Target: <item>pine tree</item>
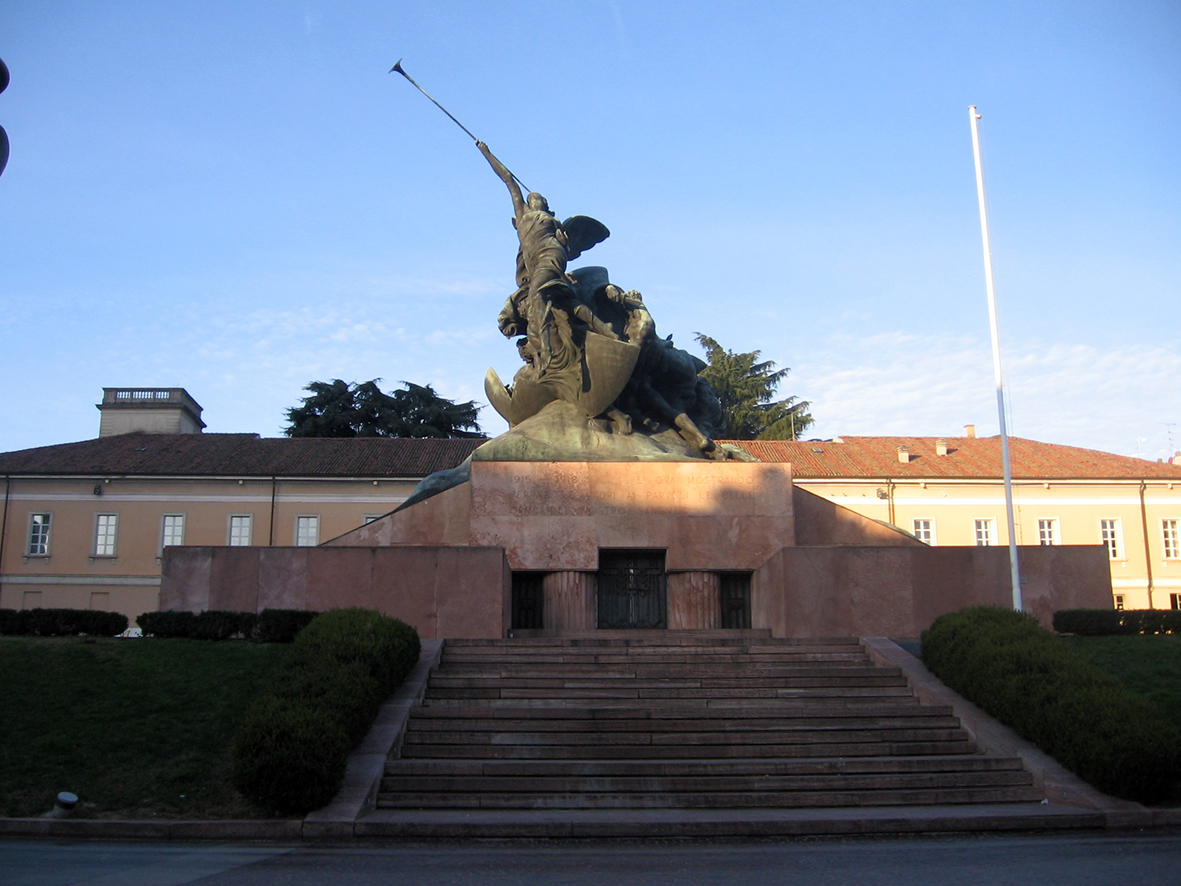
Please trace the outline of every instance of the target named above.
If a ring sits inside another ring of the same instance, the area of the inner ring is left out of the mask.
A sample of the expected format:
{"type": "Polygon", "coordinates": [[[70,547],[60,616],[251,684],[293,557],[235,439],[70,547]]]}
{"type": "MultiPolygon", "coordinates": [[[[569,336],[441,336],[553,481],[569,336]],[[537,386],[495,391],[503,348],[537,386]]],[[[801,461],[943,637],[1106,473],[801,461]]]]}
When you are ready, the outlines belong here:
{"type": "Polygon", "coordinates": [[[797,439],[815,422],[808,410],[810,403],[792,396],[781,400],[774,400],[779,383],[790,373],[788,368],[776,369],[774,361],[759,361],[760,351],[737,353],[726,350],[711,337],[698,333],[696,339],[705,349],[709,365],[700,373],[719,397],[727,427],[725,435],[733,439],[797,439]]]}
{"type": "Polygon", "coordinates": [[[477,420],[478,407],[475,402],[457,403],[438,396],[431,386],[404,382],[405,388],[386,394],[379,389],[376,379],[361,383],[348,383],[336,378],[331,383],[312,381],[304,388],[311,393],[300,406],[287,409],[288,426],[283,431],[288,437],[424,437],[445,438],[482,436],[477,420]]]}

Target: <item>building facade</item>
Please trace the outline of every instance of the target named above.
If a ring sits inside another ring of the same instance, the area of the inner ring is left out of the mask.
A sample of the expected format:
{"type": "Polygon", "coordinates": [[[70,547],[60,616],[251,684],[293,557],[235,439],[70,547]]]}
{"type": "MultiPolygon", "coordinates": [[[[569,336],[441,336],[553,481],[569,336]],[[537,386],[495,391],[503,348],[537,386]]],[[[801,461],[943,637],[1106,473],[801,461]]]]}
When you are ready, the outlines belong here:
{"type": "MultiPolygon", "coordinates": [[[[1012,437],[1010,443],[1015,532],[1018,546],[1104,544],[1108,556],[1116,608],[1181,608],[1181,458],[1156,462],[1012,437]]],[[[1009,542],[999,437],[978,438],[973,435],[955,438],[883,437],[840,437],[827,441],[744,441],[738,445],[760,460],[791,462],[796,484],[803,488],[864,515],[904,529],[930,545],[967,546],[1007,546],[1009,542]]]]}
{"type": "MultiPolygon", "coordinates": [[[[166,546],[318,546],[389,513],[407,499],[422,476],[461,464],[483,441],[479,439],[262,438],[254,434],[205,434],[199,405],[181,388],[106,388],[101,405],[100,435],[97,439],[0,454],[4,498],[0,527],[0,608],[70,607],[120,611],[132,618],[158,607],[163,551],[166,546]]],[[[1018,545],[1104,545],[1108,553],[1115,606],[1130,608],[1181,608],[1181,464],[1154,462],[1015,438],[1011,442],[1018,545]]],[[[762,462],[789,462],[795,485],[874,520],[899,527],[932,546],[1008,545],[999,438],[844,437],[826,441],[744,441],[736,444],[762,462]]]]}
{"type": "Polygon", "coordinates": [[[314,546],[392,511],[408,497],[422,476],[460,464],[482,440],[435,440],[372,438],[264,439],[255,434],[202,434],[201,409],[182,388],[105,389],[98,439],[0,454],[4,498],[0,527],[0,608],[61,607],[118,611],[132,618],[158,607],[163,548],[170,545],[314,546]]]}

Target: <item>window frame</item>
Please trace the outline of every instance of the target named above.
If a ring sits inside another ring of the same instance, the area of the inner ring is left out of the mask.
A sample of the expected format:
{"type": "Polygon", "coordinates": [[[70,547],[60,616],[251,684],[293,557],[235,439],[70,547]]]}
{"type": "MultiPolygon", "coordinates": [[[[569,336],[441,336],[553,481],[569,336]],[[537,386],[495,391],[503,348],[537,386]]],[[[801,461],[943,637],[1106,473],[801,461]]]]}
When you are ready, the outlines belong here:
{"type": "Polygon", "coordinates": [[[304,514],[302,515],[296,515],[294,524],[293,543],[295,547],[314,547],[319,545],[320,531],[320,514],[304,514]],[[310,542],[301,542],[301,523],[304,521],[313,521],[314,531],[314,540],[310,542]]]}
{"type": "Polygon", "coordinates": [[[1181,535],[1178,528],[1179,521],[1174,518],[1162,518],[1161,522],[1164,559],[1169,560],[1181,559],[1181,535]]]}
{"type": "Polygon", "coordinates": [[[119,513],[106,511],[95,513],[92,537],[91,557],[97,559],[114,559],[117,555],[119,513]],[[105,527],[109,528],[109,532],[103,531],[105,527]]]}
{"type": "Polygon", "coordinates": [[[1124,542],[1122,534],[1122,521],[1118,518],[1100,518],[1100,540],[1107,550],[1110,561],[1122,561],[1126,559],[1124,548],[1124,542]],[[1110,527],[1110,536],[1107,534],[1110,527]]]}
{"type": "Polygon", "coordinates": [[[25,543],[25,557],[37,557],[50,558],[52,549],[53,512],[49,511],[31,511],[28,515],[25,543]],[[34,526],[44,527],[43,533],[39,531],[38,536],[42,536],[42,540],[37,543],[42,550],[34,551],[34,526]],[[36,523],[39,517],[45,517],[44,523],[36,523]]]}
{"type": "Polygon", "coordinates": [[[1061,546],[1060,519],[1055,517],[1053,518],[1038,518],[1038,540],[1039,546],[1061,546]],[[1049,531],[1047,535],[1047,528],[1049,531]]]}
{"type": "Polygon", "coordinates": [[[235,547],[242,546],[246,547],[252,546],[253,540],[253,513],[247,513],[243,514],[229,514],[227,517],[227,546],[235,547]],[[245,521],[246,530],[245,541],[235,541],[235,532],[234,534],[235,521],[245,521]]]}
{"type": "Polygon", "coordinates": [[[161,515],[161,526],[159,550],[161,555],[166,547],[171,546],[183,546],[187,520],[185,512],[179,513],[165,513],[161,515]],[[179,542],[169,542],[168,521],[171,519],[178,519],[180,522],[179,542]]]}
{"type": "Polygon", "coordinates": [[[980,547],[991,547],[997,545],[996,528],[996,522],[995,518],[974,518],[974,532],[975,546],[980,547]],[[985,530],[984,534],[980,533],[982,529],[985,530]]]}
{"type": "Polygon", "coordinates": [[[921,541],[930,546],[937,546],[936,525],[936,520],[933,518],[913,518],[912,523],[913,535],[921,541]],[[920,530],[919,523],[924,523],[927,525],[920,530]],[[927,537],[924,539],[924,530],[927,537]]]}

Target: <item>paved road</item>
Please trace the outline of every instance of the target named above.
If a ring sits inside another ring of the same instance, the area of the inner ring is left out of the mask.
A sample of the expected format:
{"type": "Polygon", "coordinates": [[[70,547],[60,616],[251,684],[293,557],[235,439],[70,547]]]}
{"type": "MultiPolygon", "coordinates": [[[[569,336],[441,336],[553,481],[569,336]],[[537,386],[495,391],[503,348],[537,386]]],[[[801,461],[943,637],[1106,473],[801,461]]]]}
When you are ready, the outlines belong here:
{"type": "Polygon", "coordinates": [[[691,886],[706,884],[832,886],[972,886],[978,884],[1013,886],[1178,886],[1181,882],[1181,835],[1092,835],[819,840],[770,842],[489,842],[324,846],[285,846],[237,844],[157,844],[0,840],[0,884],[6,886],[255,886],[262,883],[289,886],[364,886],[390,883],[429,886],[691,886]]]}

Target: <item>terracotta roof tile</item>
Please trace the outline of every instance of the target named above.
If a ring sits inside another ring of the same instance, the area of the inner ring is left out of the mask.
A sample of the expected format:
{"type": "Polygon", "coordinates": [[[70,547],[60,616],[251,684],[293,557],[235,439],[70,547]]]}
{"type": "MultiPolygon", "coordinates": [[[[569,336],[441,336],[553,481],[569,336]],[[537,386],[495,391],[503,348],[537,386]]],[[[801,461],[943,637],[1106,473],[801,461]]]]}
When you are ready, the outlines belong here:
{"type": "MultiPolygon", "coordinates": [[[[803,479],[843,478],[960,478],[1000,479],[1003,475],[1000,438],[869,437],[844,436],[828,441],[729,441],[762,461],[792,463],[794,476],[803,479]],[[944,457],[936,454],[936,439],[946,439],[949,451],[944,457]],[[909,447],[910,463],[899,462],[898,449],[902,445],[909,447]]],[[[1010,437],[1010,458],[1013,477],[1019,479],[1164,479],[1181,481],[1181,465],[1150,461],[1080,448],[1010,437]]]]}
{"type": "Polygon", "coordinates": [[[261,438],[255,434],[154,434],[132,433],[0,454],[0,474],[130,475],[241,476],[312,476],[419,477],[461,464],[485,439],[331,438],[261,438]]]}

